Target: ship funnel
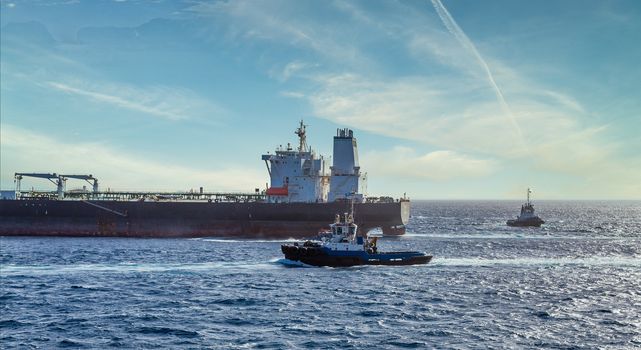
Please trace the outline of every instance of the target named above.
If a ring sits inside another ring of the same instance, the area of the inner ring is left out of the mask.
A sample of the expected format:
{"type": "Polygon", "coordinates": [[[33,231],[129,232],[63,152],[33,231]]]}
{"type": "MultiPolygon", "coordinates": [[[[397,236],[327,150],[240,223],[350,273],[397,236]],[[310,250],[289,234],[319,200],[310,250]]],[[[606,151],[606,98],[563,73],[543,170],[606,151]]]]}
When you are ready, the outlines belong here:
{"type": "Polygon", "coordinates": [[[332,175],[354,175],[359,173],[358,153],[356,140],[353,136],[353,131],[349,129],[345,128],[337,130],[337,136],[334,137],[332,175]]]}
{"type": "Polygon", "coordinates": [[[334,201],[340,199],[348,199],[348,197],[358,202],[362,202],[366,191],[366,174],[361,174],[359,165],[357,143],[352,130],[346,128],[341,129],[337,129],[337,133],[334,138],[333,153],[333,164],[331,171],[329,201],[334,201]]]}

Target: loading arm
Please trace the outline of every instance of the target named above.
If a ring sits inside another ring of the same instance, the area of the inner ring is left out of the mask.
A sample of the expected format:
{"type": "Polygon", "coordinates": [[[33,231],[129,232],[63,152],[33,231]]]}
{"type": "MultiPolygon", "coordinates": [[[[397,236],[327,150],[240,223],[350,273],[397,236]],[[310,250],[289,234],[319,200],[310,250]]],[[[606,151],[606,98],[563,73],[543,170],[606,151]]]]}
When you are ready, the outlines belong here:
{"type": "Polygon", "coordinates": [[[98,179],[94,177],[90,174],[91,175],[59,175],[65,179],[70,178],[84,180],[91,184],[93,189],[93,193],[97,193],[98,191],[98,179]]]}
{"type": "Polygon", "coordinates": [[[24,177],[43,178],[48,180],[57,186],[57,193],[59,199],[64,199],[64,187],[66,179],[62,176],[55,173],[51,174],[47,173],[15,173],[14,176],[16,184],[16,191],[20,193],[21,181],[24,177]]]}

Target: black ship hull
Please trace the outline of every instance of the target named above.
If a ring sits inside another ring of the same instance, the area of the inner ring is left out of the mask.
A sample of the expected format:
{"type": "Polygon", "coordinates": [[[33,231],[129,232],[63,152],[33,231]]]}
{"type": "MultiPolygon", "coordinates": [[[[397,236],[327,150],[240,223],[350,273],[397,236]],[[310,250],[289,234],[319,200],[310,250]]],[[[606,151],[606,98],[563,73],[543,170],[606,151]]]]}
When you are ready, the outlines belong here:
{"type": "MultiPolygon", "coordinates": [[[[349,212],[349,204],[345,202],[321,203],[274,203],[254,202],[238,203],[194,201],[186,202],[161,201],[155,202],[116,201],[48,200],[30,199],[26,200],[0,200],[0,235],[37,236],[88,236],[111,237],[226,237],[279,239],[284,238],[303,238],[317,235],[319,231],[327,228],[327,222],[333,222],[335,214],[349,212]]],[[[386,203],[355,203],[355,213],[363,232],[379,227],[386,234],[402,234],[409,219],[410,201],[401,201],[386,203]]]]}
{"type": "Polygon", "coordinates": [[[426,264],[431,261],[432,256],[416,252],[396,252],[378,253],[356,252],[349,252],[349,254],[329,254],[323,248],[287,245],[282,245],[281,249],[286,259],[303,263],[309,265],[319,267],[346,267],[364,265],[409,265],[426,264]]]}

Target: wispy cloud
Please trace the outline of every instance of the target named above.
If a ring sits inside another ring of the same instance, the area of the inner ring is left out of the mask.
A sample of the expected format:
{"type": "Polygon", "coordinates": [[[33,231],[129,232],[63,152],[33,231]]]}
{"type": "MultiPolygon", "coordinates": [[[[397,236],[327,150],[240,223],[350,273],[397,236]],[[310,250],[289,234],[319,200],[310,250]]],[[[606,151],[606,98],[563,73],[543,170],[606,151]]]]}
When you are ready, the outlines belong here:
{"type": "Polygon", "coordinates": [[[115,107],[122,108],[173,121],[192,119],[208,115],[219,116],[224,113],[223,109],[200,97],[188,90],[171,87],[153,86],[141,88],[129,85],[103,82],[99,83],[88,83],[76,79],[69,82],[48,81],[42,85],[61,92],[86,98],[94,102],[111,105],[115,107]]]}
{"type": "Polygon", "coordinates": [[[231,164],[218,168],[180,166],[170,159],[163,162],[151,161],[130,151],[99,143],[69,143],[41,133],[35,132],[9,124],[3,123],[1,130],[1,155],[2,183],[3,189],[11,186],[14,172],[45,172],[90,173],[100,179],[102,185],[113,189],[140,190],[187,190],[203,186],[210,191],[251,191],[264,182],[266,176],[260,167],[246,168],[231,164]]]}
{"type": "Polygon", "coordinates": [[[270,76],[282,82],[284,82],[288,80],[299,72],[310,69],[311,68],[318,67],[318,64],[313,64],[297,60],[295,60],[286,64],[282,69],[273,68],[270,72],[270,76]]]}
{"type": "Polygon", "coordinates": [[[490,159],[479,159],[463,154],[451,151],[436,151],[424,154],[418,154],[413,148],[398,146],[388,151],[376,151],[366,152],[361,158],[361,165],[374,177],[390,177],[398,179],[426,179],[438,181],[443,181],[464,178],[486,177],[496,171],[499,163],[490,159]]]}
{"type": "Polygon", "coordinates": [[[52,82],[48,82],[47,85],[63,92],[88,97],[95,101],[102,102],[124,108],[172,120],[176,120],[187,119],[188,117],[181,113],[175,113],[178,111],[169,111],[158,104],[162,102],[160,101],[147,101],[147,103],[142,103],[120,96],[94,91],[77,88],[62,83],[52,82]]]}
{"type": "Polygon", "coordinates": [[[525,125],[536,121],[536,127],[531,127],[523,137],[528,147],[524,147],[493,102],[485,100],[462,103],[477,88],[473,80],[434,82],[424,78],[408,78],[377,81],[355,75],[338,75],[334,76],[318,76],[315,81],[323,87],[307,96],[317,116],[342,124],[384,135],[434,145],[442,149],[509,159],[529,159],[540,168],[558,171],[561,166],[570,172],[577,168],[577,162],[607,158],[614,150],[599,142],[600,134],[606,127],[583,128],[578,120],[581,107],[570,99],[542,90],[535,94],[517,95],[514,104],[515,118],[525,125]]]}
{"type": "MultiPolygon", "coordinates": [[[[52,44],[42,45],[21,39],[20,31],[16,29],[2,38],[2,57],[3,89],[9,88],[17,83],[30,83],[60,93],[84,99],[90,103],[97,103],[131,111],[145,115],[173,121],[189,120],[212,121],[227,117],[230,113],[210,97],[206,98],[190,89],[176,86],[157,84],[153,85],[137,85],[130,82],[105,80],[99,70],[85,63],[74,47],[56,42],[52,44]]],[[[49,33],[42,24],[29,24],[40,31],[49,33]]]]}
{"type": "Polygon", "coordinates": [[[349,32],[355,28],[347,25],[341,20],[331,20],[329,16],[324,23],[309,19],[315,17],[314,7],[304,3],[277,0],[268,2],[261,2],[241,0],[237,1],[208,3],[210,2],[197,3],[184,11],[228,24],[228,36],[234,39],[233,42],[239,42],[239,39],[281,43],[288,46],[311,51],[320,58],[336,62],[341,62],[342,65],[365,66],[375,63],[361,51],[358,45],[354,45],[351,39],[355,36],[349,32]]]}
{"type": "Polygon", "coordinates": [[[350,74],[338,75],[317,76],[315,80],[322,88],[308,95],[310,101],[317,116],[350,126],[389,136],[435,145],[446,149],[506,156],[522,149],[519,144],[519,140],[492,102],[476,102],[470,105],[454,103],[459,99],[463,100],[479,84],[473,80],[466,80],[458,82],[436,82],[425,78],[417,77],[376,81],[372,79],[350,74]]]}
{"type": "Polygon", "coordinates": [[[465,48],[476,58],[486,74],[488,82],[490,83],[496,94],[498,100],[504,112],[509,118],[516,132],[518,133],[519,137],[522,137],[522,132],[509,106],[505,100],[503,93],[497,84],[491,71],[487,63],[483,58],[475,46],[465,33],[459,26],[447,10],[440,0],[432,0],[432,3],[439,16],[448,30],[461,44],[465,48]]]}
{"type": "Polygon", "coordinates": [[[291,98],[302,99],[306,98],[306,96],[305,94],[301,92],[291,91],[283,91],[279,94],[282,96],[291,98]]]}

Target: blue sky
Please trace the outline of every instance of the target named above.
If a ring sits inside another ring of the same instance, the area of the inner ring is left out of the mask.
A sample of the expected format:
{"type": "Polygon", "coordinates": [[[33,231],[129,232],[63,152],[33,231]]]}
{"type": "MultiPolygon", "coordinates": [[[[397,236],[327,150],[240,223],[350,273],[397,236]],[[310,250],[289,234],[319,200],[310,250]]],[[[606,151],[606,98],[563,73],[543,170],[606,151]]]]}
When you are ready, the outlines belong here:
{"type": "MultiPolygon", "coordinates": [[[[211,191],[249,191],[265,185],[269,178],[259,155],[296,139],[293,132],[300,118],[308,124],[308,144],[329,157],[335,128],[350,126],[358,137],[362,170],[368,172],[370,195],[407,195],[419,199],[463,198],[520,199],[530,185],[539,199],[641,199],[641,2],[637,1],[263,1],[1,1],[1,100],[0,187],[13,188],[13,172],[89,173],[99,178],[103,188],[138,190],[186,190],[202,186],[211,191]]],[[[48,188],[41,180],[24,181],[27,187],[48,188]]],[[[69,181],[68,188],[83,186],[69,181]]]]}

